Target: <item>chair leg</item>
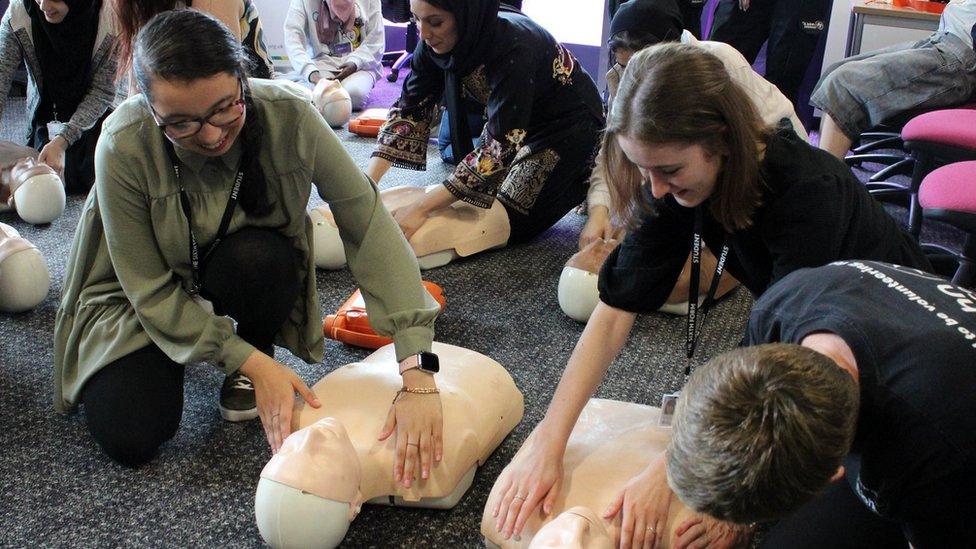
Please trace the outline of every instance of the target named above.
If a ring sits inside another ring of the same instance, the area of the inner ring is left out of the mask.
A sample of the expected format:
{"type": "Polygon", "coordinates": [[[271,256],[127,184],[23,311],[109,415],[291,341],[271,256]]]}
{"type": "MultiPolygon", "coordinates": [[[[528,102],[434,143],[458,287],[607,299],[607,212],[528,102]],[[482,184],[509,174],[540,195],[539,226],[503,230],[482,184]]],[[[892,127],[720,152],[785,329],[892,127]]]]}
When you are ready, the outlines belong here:
{"type": "Polygon", "coordinates": [[[956,285],[972,289],[976,284],[976,236],[969,234],[966,239],[961,256],[959,258],[959,267],[954,275],[951,282],[956,285]]]}
{"type": "Polygon", "coordinates": [[[869,182],[873,183],[885,181],[890,178],[899,175],[907,175],[911,174],[914,166],[914,159],[908,157],[880,170],[869,178],[869,182]]]}
{"type": "Polygon", "coordinates": [[[917,240],[920,234],[922,222],[922,209],[919,203],[918,195],[921,183],[925,176],[935,168],[934,158],[927,154],[915,150],[912,155],[915,160],[912,173],[912,179],[910,189],[910,196],[908,220],[908,229],[910,234],[917,240]]]}
{"type": "Polygon", "coordinates": [[[858,154],[848,155],[844,160],[848,166],[852,166],[859,165],[866,162],[888,164],[892,164],[900,161],[906,158],[902,155],[898,155],[885,153],[868,153],[866,154],[858,154]]]}

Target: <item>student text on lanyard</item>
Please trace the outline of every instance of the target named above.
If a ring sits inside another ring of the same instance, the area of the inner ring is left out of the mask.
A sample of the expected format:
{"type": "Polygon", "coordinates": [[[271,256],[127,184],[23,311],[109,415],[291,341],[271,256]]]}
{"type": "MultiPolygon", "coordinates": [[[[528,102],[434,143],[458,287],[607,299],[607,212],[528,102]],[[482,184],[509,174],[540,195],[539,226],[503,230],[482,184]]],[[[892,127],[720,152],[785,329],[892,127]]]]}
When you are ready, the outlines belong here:
{"type": "Polygon", "coordinates": [[[238,201],[238,196],[244,175],[242,158],[239,165],[232,190],[219,227],[214,240],[201,259],[198,244],[192,226],[192,214],[189,199],[182,182],[180,165],[172,144],[168,139],[164,139],[165,146],[174,171],[179,188],[181,205],[187,224],[189,236],[189,253],[192,275],[192,286],[190,290],[190,295],[198,295],[202,287],[200,268],[201,264],[218,245],[225,236],[238,201]]]}
{"type": "MultiPolygon", "coordinates": [[[[688,310],[686,329],[686,355],[685,382],[692,372],[692,361],[697,344],[700,338],[709,309],[713,303],[729,251],[728,245],[723,243],[721,251],[718,257],[715,272],[706,295],[700,306],[698,302],[698,294],[701,271],[702,239],[703,218],[702,205],[695,208],[694,229],[691,258],[691,270],[689,283],[688,310]]],[[[671,427],[675,409],[680,393],[665,393],[662,398],[658,423],[660,427],[671,427]]]]}
{"type": "Polygon", "coordinates": [[[729,250],[728,245],[723,243],[721,252],[717,259],[716,269],[705,297],[700,306],[698,302],[698,294],[701,274],[702,234],[703,219],[702,206],[698,206],[695,211],[694,229],[691,258],[691,274],[689,284],[688,311],[686,330],[686,353],[687,361],[685,371],[685,377],[690,376],[692,369],[692,360],[706,320],[708,311],[714,302],[729,250]]]}

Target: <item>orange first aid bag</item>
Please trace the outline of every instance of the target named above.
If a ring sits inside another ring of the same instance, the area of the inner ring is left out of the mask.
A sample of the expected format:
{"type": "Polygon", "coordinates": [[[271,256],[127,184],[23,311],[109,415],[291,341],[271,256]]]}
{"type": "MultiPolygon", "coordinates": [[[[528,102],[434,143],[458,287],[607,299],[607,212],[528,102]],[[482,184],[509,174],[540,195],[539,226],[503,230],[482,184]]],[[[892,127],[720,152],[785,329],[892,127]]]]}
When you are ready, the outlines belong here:
{"type": "MultiPolygon", "coordinates": [[[[376,349],[393,342],[391,338],[376,334],[370,325],[361,291],[357,288],[355,292],[345,301],[335,314],[326,316],[323,323],[324,336],[351,345],[371,349],[376,349]]],[[[423,281],[423,285],[439,304],[442,310],[446,304],[442,288],[433,282],[423,281]]]]}
{"type": "Polygon", "coordinates": [[[351,119],[348,125],[349,131],[358,135],[365,137],[377,137],[380,128],[385,122],[388,115],[389,109],[373,108],[364,111],[358,116],[351,119]]]}

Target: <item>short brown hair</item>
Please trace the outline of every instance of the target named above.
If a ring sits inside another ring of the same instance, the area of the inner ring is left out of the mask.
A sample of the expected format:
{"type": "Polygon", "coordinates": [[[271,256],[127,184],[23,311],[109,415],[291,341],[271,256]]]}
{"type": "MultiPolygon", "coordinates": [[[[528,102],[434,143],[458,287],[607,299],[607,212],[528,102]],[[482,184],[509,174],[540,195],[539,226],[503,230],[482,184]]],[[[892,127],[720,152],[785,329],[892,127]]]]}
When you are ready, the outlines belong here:
{"type": "Polygon", "coordinates": [[[626,157],[617,142],[617,136],[624,135],[647,144],[663,144],[702,145],[708,152],[724,156],[723,166],[713,194],[709,199],[712,216],[729,232],[747,228],[753,223],[753,214],[761,203],[760,145],[767,131],[753,103],[743,90],[732,81],[722,62],[715,56],[699,47],[675,43],[663,43],[641,50],[629,60],[611,110],[602,146],[607,159],[604,176],[608,182],[614,214],[620,224],[630,229],[636,228],[644,214],[654,211],[641,192],[642,178],[637,169],[626,157]]]}
{"type": "Polygon", "coordinates": [[[825,488],[849,451],[855,430],[859,401],[858,386],[852,377],[829,358],[808,348],[790,344],[769,344],[733,350],[713,359],[693,373],[682,393],[675,411],[672,442],[667,452],[668,483],[682,502],[693,509],[721,520],[743,523],[772,519],[788,515],[825,488]]]}

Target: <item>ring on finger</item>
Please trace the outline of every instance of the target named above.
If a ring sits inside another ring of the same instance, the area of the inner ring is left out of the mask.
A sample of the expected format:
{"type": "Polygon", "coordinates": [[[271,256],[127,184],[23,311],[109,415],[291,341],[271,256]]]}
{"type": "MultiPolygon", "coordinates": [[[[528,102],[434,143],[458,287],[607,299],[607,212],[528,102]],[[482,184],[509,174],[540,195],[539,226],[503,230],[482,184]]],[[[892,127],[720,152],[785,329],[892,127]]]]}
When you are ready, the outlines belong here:
{"type": "Polygon", "coordinates": [[[644,530],[653,534],[656,533],[656,529],[652,526],[649,526],[644,530]]]}
{"type": "Polygon", "coordinates": [[[521,495],[517,495],[513,497],[513,500],[518,500],[525,501],[526,499],[526,497],[521,495]]]}
{"type": "Polygon", "coordinates": [[[415,446],[419,447],[419,443],[415,442],[408,442],[407,445],[410,446],[415,446]]]}

